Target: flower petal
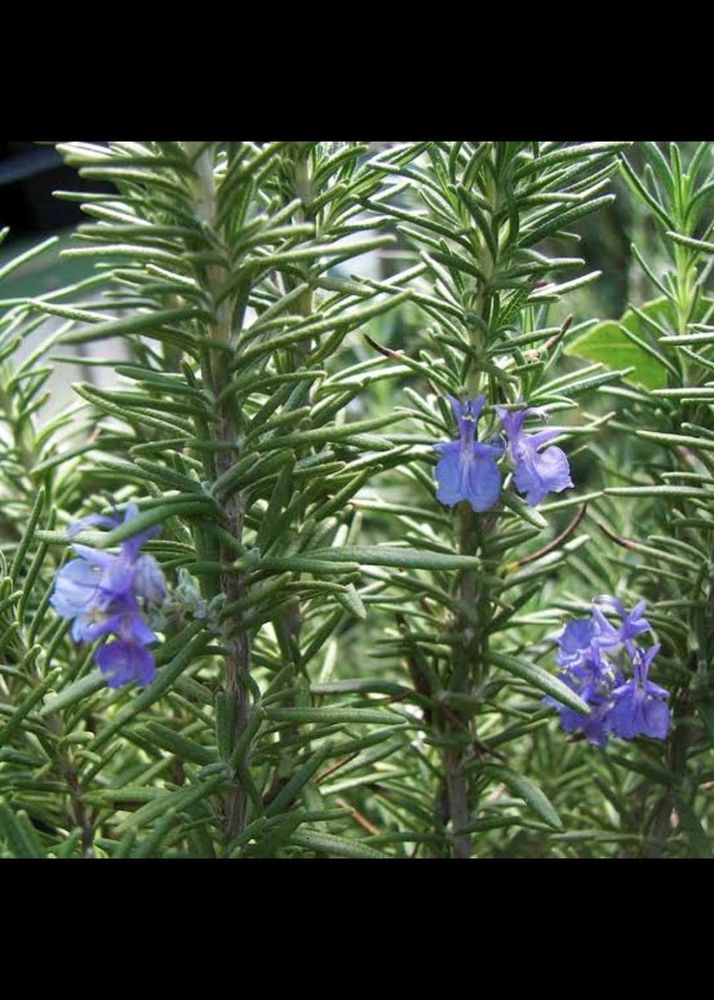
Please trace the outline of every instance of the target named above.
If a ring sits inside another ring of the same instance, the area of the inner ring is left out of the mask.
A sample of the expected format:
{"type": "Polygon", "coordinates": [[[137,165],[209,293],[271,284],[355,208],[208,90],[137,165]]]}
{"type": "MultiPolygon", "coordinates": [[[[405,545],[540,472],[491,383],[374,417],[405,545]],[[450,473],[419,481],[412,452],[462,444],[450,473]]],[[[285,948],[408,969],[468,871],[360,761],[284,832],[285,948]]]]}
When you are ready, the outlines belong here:
{"type": "Polygon", "coordinates": [[[105,599],[100,590],[101,573],[82,559],[74,559],[68,563],[58,572],[50,602],[57,613],[63,618],[72,618],[84,612],[98,603],[102,605],[105,599]]]}
{"type": "Polygon", "coordinates": [[[496,406],[495,409],[502,425],[509,439],[509,443],[513,446],[521,432],[524,421],[528,411],[524,409],[513,411],[509,410],[501,406],[496,406]]]}
{"type": "Polygon", "coordinates": [[[442,456],[437,463],[435,473],[438,485],[437,494],[437,499],[446,505],[452,507],[463,499],[460,482],[461,480],[459,463],[460,451],[460,445],[457,441],[435,446],[441,451],[442,456]]]}
{"type": "Polygon", "coordinates": [[[73,543],[72,547],[77,554],[84,560],[92,566],[102,569],[106,569],[110,567],[117,557],[109,553],[77,543],[73,543]]]}
{"type": "Polygon", "coordinates": [[[136,566],[135,589],[138,594],[146,600],[155,603],[161,603],[167,598],[167,590],[164,575],[155,559],[149,555],[141,555],[138,560],[136,566]]]}
{"type": "Polygon", "coordinates": [[[447,398],[450,404],[453,413],[457,423],[461,420],[464,412],[465,404],[464,404],[454,396],[448,395],[447,398]]]}
{"type": "Polygon", "coordinates": [[[139,644],[121,640],[105,645],[95,653],[95,660],[101,671],[109,676],[107,682],[110,687],[117,687],[135,680],[142,688],[154,680],[156,672],[154,658],[151,653],[139,644]]]}
{"type": "Polygon", "coordinates": [[[473,456],[466,463],[465,476],[462,477],[462,485],[465,495],[475,512],[481,512],[491,509],[499,499],[501,487],[501,477],[499,469],[493,458],[489,457],[481,457],[474,448],[473,456]]]}
{"type": "MultiPolygon", "coordinates": [[[[127,539],[122,543],[121,548],[122,555],[132,562],[138,558],[141,547],[145,542],[157,536],[161,533],[161,525],[157,524],[127,539]]],[[[140,514],[136,504],[130,504],[126,509],[123,523],[127,523],[133,520],[140,514]]]]}
{"type": "Polygon", "coordinates": [[[563,432],[564,428],[560,427],[553,427],[528,435],[528,441],[531,446],[537,449],[555,438],[563,432]]]}
{"type": "Polygon", "coordinates": [[[120,522],[118,519],[103,515],[97,514],[93,514],[82,518],[71,525],[66,531],[67,537],[72,538],[87,528],[98,525],[114,528],[118,526],[120,522]]]}
{"type": "Polygon", "coordinates": [[[483,458],[499,458],[503,455],[505,446],[501,438],[496,437],[487,442],[474,441],[473,446],[475,454],[483,458]]]}
{"type": "Polygon", "coordinates": [[[646,701],[643,712],[644,720],[643,733],[651,738],[663,740],[666,739],[669,727],[671,715],[670,710],[665,701],[655,698],[651,698],[646,701]]]}
{"type": "Polygon", "coordinates": [[[573,486],[567,456],[560,448],[553,446],[540,453],[531,448],[529,442],[523,441],[514,476],[516,487],[521,494],[525,494],[529,505],[535,507],[550,492],[559,492],[573,486]]]}
{"type": "Polygon", "coordinates": [[[73,623],[71,633],[72,639],[76,642],[94,642],[99,638],[113,631],[112,624],[113,616],[101,611],[93,611],[76,617],[73,623]]]}

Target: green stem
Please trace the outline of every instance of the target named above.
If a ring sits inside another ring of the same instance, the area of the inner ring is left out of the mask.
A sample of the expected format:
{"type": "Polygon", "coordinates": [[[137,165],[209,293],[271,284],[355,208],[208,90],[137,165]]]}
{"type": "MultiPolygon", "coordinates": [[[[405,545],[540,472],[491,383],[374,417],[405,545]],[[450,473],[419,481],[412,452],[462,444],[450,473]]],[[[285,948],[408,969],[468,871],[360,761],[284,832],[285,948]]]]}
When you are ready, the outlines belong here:
{"type": "MultiPolygon", "coordinates": [[[[250,721],[250,696],[247,682],[251,660],[250,639],[247,629],[232,635],[241,621],[230,615],[224,623],[227,636],[224,681],[224,692],[235,707],[228,715],[235,720],[229,752],[250,721]]],[[[214,304],[209,336],[212,341],[230,346],[234,343],[233,318],[235,295],[221,296],[228,281],[228,272],[222,264],[211,264],[206,269],[206,280],[214,304]]],[[[212,429],[213,439],[220,443],[234,446],[217,450],[214,457],[215,479],[219,479],[240,457],[238,441],[241,418],[234,396],[227,396],[218,406],[217,420],[212,429]]],[[[214,147],[208,144],[195,159],[196,179],[195,212],[204,225],[213,226],[216,214],[216,190],[214,176],[214,147]]],[[[228,792],[225,807],[225,838],[230,841],[243,830],[246,820],[246,792],[236,772],[228,792]]],[[[217,400],[230,380],[231,365],[226,364],[224,352],[218,348],[205,350],[202,361],[203,377],[217,400]]],[[[222,505],[228,534],[240,544],[242,538],[245,515],[244,500],[240,491],[234,491],[222,505]]],[[[220,587],[227,605],[247,597],[247,587],[243,573],[229,572],[220,575],[220,587]]],[[[231,564],[235,557],[234,549],[223,540],[217,544],[220,563],[231,564]]],[[[188,155],[196,155],[199,144],[187,143],[188,155]]],[[[220,232],[214,232],[215,239],[220,240],[220,232]]]]}

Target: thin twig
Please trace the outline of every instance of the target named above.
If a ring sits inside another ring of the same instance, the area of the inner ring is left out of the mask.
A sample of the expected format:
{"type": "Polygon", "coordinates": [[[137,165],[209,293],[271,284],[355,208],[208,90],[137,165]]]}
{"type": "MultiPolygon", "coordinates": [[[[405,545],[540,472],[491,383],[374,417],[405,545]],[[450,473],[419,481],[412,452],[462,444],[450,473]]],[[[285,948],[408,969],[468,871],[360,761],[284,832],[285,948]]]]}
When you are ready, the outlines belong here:
{"type": "Polygon", "coordinates": [[[561,534],[548,544],[538,551],[509,564],[509,570],[512,572],[524,565],[543,557],[555,549],[574,532],[577,527],[584,516],[587,509],[587,504],[583,504],[579,509],[572,521],[568,524],[561,534]]]}

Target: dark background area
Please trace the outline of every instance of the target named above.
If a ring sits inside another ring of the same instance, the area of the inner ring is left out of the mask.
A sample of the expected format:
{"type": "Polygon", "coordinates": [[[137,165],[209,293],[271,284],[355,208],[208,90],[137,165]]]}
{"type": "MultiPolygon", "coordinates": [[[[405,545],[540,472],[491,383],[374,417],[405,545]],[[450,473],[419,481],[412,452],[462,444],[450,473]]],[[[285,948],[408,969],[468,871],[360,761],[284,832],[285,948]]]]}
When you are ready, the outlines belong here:
{"type": "Polygon", "coordinates": [[[74,169],[66,166],[53,146],[35,143],[0,140],[0,228],[10,227],[7,243],[72,227],[82,220],[79,203],[61,200],[53,196],[53,192],[58,190],[96,192],[112,192],[112,187],[108,184],[80,178],[74,169]]]}

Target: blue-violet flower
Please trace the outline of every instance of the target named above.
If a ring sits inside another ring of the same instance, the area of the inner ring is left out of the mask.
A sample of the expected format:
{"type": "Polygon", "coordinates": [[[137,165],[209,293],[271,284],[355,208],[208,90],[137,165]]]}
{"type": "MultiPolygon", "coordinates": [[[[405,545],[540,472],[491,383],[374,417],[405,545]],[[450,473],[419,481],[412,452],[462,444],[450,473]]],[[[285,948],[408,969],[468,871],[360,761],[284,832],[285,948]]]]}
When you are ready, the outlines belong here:
{"type": "Polygon", "coordinates": [[[620,601],[604,594],[598,600],[612,608],[620,618],[620,625],[615,627],[594,604],[590,619],[577,619],[568,623],[556,640],[559,647],[556,661],[563,669],[558,675],[559,679],[586,702],[591,710],[588,717],[564,705],[551,696],[543,697],[543,702],[556,708],[560,714],[562,728],[567,732],[581,730],[589,741],[605,747],[610,732],[627,740],[641,734],[656,739],[666,739],[671,714],[665,700],[670,696],[665,689],[648,680],[649,669],[661,646],[655,645],[646,650],[634,645],[633,639],[652,629],[644,615],[646,604],[640,601],[630,613],[620,601]],[[635,677],[627,683],[620,665],[609,658],[623,651],[635,677]]]}
{"type": "Polygon", "coordinates": [[[649,667],[660,648],[658,644],[645,651],[637,647],[633,660],[634,679],[612,691],[613,704],[610,714],[610,723],[615,734],[625,739],[631,739],[638,735],[644,735],[656,739],[666,739],[670,721],[670,710],[666,702],[670,693],[658,685],[648,680],[649,667]]]}
{"type": "MultiPolygon", "coordinates": [[[[161,526],[154,526],[124,541],[117,556],[77,543],[72,546],[79,557],[66,564],[58,573],[50,603],[61,617],[73,620],[71,634],[74,641],[94,641],[113,632],[119,639],[101,649],[94,655],[100,670],[108,675],[109,686],[116,686],[135,679],[143,686],[151,681],[155,674],[154,657],[144,647],[157,639],[156,635],[144,619],[137,597],[147,604],[159,604],[165,600],[167,593],[163,573],[153,557],[139,552],[143,543],[159,533],[161,526]]],[[[117,527],[121,520],[100,515],[91,515],[75,523],[68,531],[70,538],[91,525],[117,527]]],[[[125,509],[124,524],[138,516],[138,508],[132,503],[125,509]]]]}
{"type": "Polygon", "coordinates": [[[515,465],[514,480],[516,488],[520,494],[525,494],[528,505],[535,507],[550,492],[556,493],[573,486],[567,457],[560,447],[552,446],[541,452],[537,451],[541,446],[554,438],[562,431],[558,428],[552,428],[528,435],[522,430],[525,419],[530,413],[540,414],[539,410],[532,408],[510,411],[502,407],[495,407],[508,439],[510,454],[515,465]]]}
{"type": "Polygon", "coordinates": [[[476,426],[485,402],[485,397],[481,395],[462,403],[453,397],[448,397],[459,426],[459,441],[439,443],[434,447],[442,454],[436,466],[436,477],[438,485],[437,498],[447,506],[452,507],[462,500],[468,501],[475,512],[481,512],[491,509],[497,502],[500,494],[501,478],[496,461],[503,453],[503,444],[498,438],[488,443],[479,442],[476,438],[476,426]]]}

